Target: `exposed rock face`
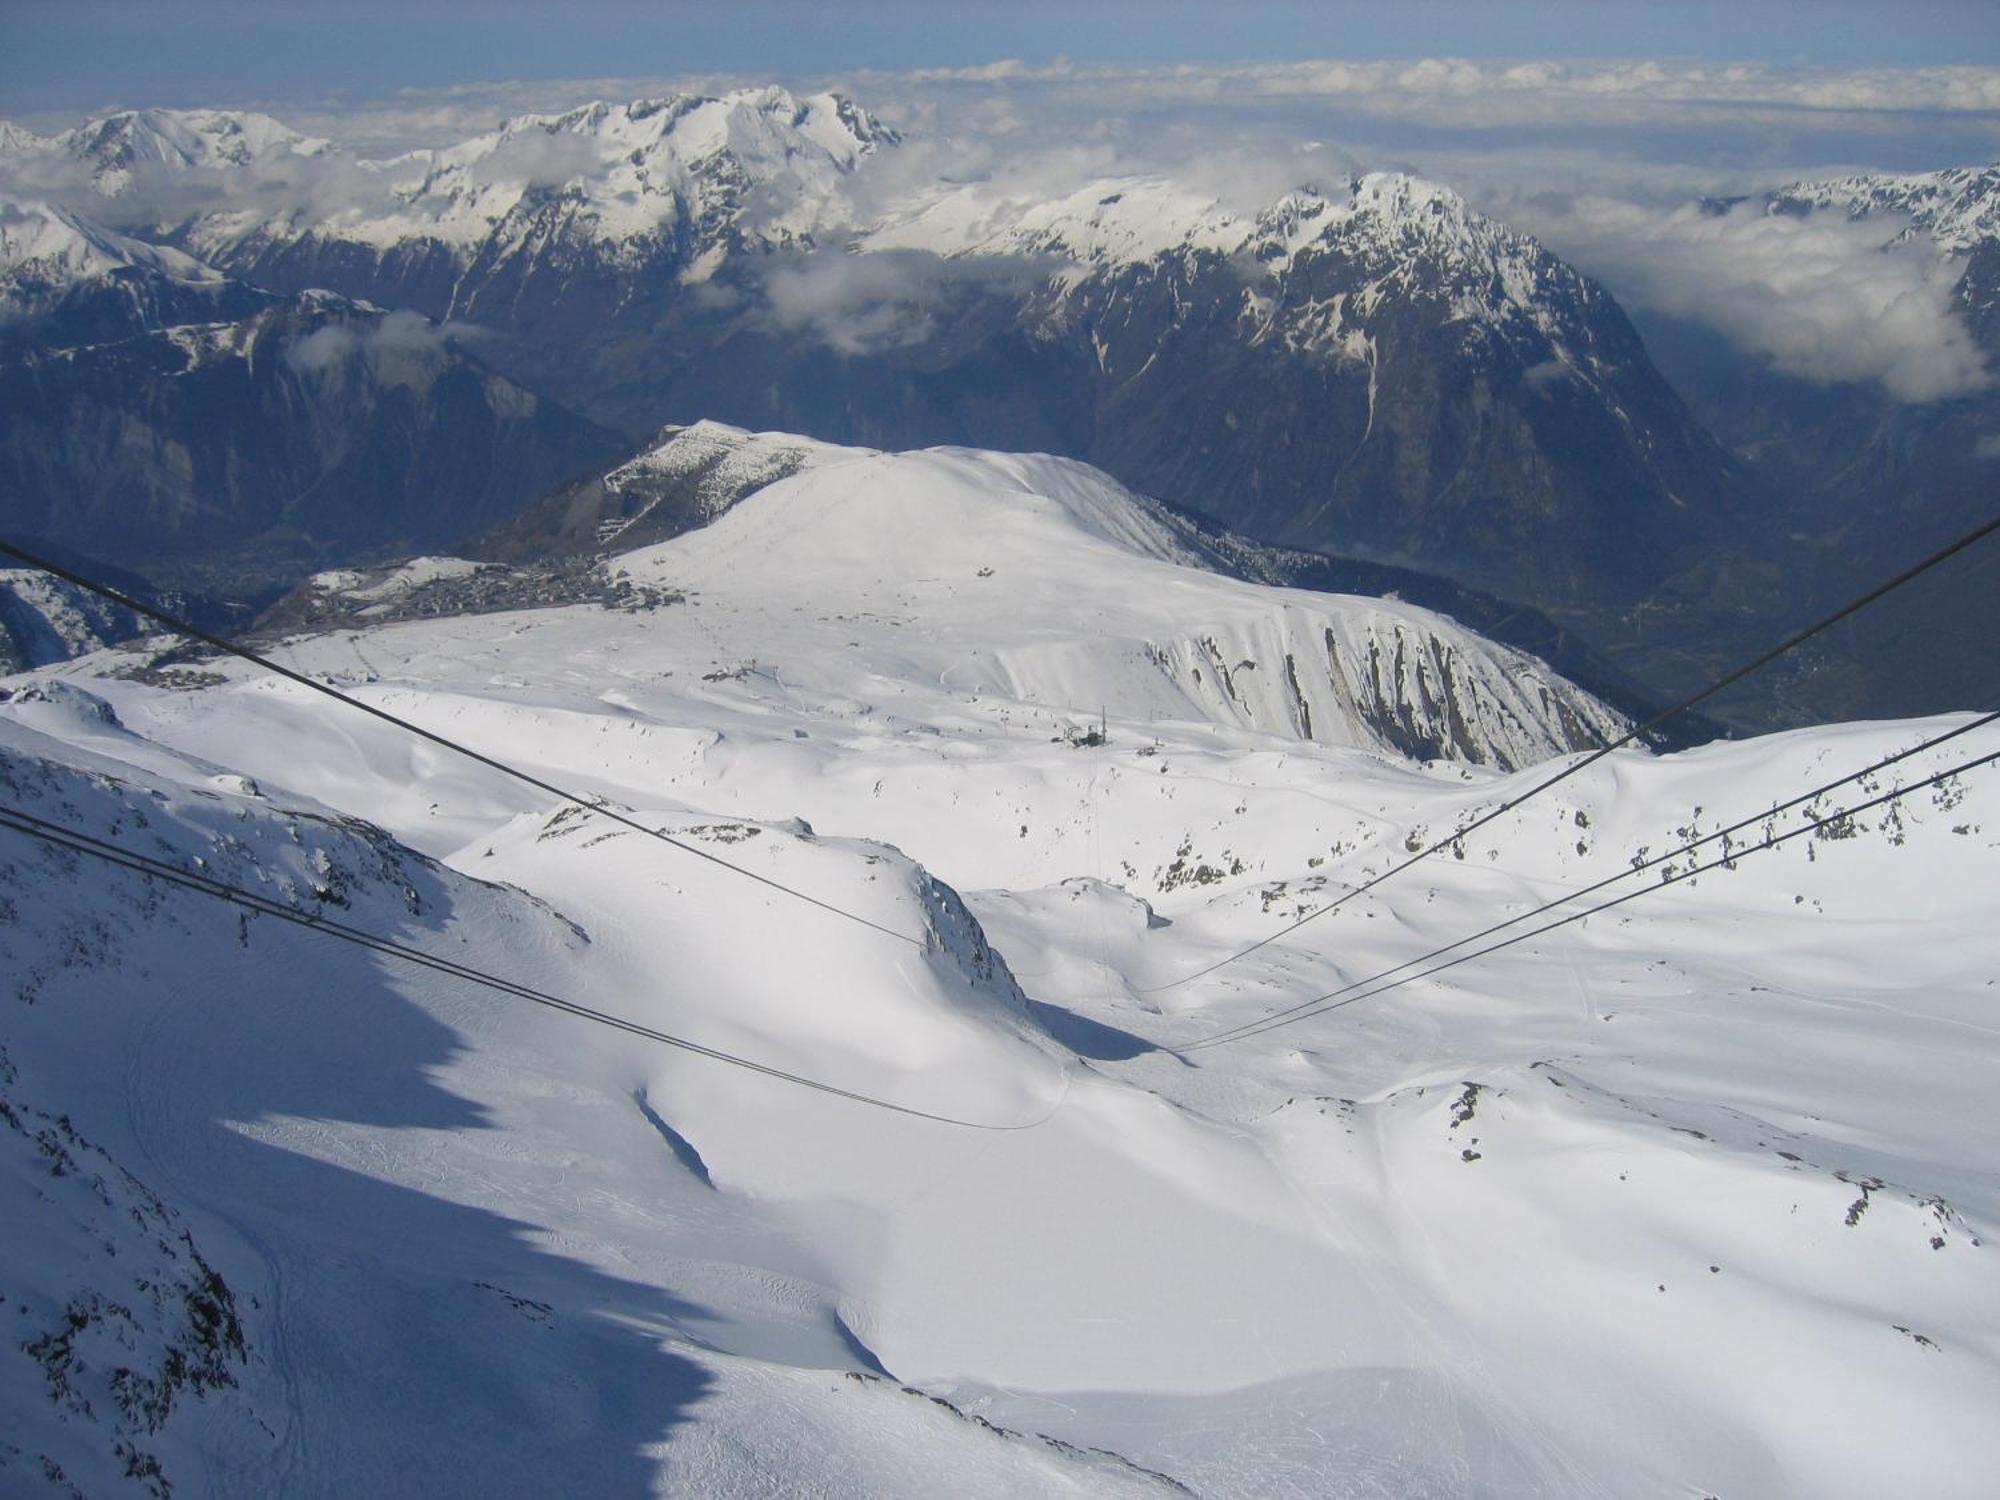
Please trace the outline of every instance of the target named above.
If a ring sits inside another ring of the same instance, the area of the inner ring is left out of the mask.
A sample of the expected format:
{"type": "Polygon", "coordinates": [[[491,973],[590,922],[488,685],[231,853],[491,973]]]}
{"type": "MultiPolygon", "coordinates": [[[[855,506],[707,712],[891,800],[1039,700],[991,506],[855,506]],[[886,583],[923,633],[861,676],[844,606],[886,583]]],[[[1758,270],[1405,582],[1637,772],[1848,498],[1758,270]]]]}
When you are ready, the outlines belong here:
{"type": "Polygon", "coordinates": [[[1083,287],[1069,316],[1103,342],[1109,390],[1092,457],[1142,488],[1208,512],[1247,534],[1323,551],[1337,550],[1430,569],[1519,598],[1599,602],[1642,594],[1717,535],[1729,467],[1654,370],[1625,317],[1606,293],[1528,240],[1474,214],[1454,194],[1406,178],[1372,177],[1355,184],[1349,201],[1297,200],[1261,220],[1245,251],[1264,274],[1245,276],[1241,258],[1202,253],[1104,272],[1083,287]]]}
{"type": "Polygon", "coordinates": [[[161,578],[244,584],[294,575],[318,561],[436,544],[508,515],[525,500],[618,449],[614,436],[497,374],[415,313],[390,314],[325,293],[279,298],[226,282],[215,292],[216,321],[159,325],[154,321],[180,290],[140,271],[75,292],[37,325],[48,343],[0,362],[0,513],[13,534],[39,536],[161,578]],[[238,298],[256,303],[250,315],[226,321],[238,298]]]}
{"type": "Polygon", "coordinates": [[[131,611],[34,569],[0,568],[0,675],[69,659],[140,634],[140,621],[131,611]]]}
{"type": "MultiPolygon", "coordinates": [[[[1747,600],[1755,636],[1762,641],[1848,599],[1992,516],[2000,467],[2000,205],[2000,168],[1982,167],[1914,174],[1877,174],[1794,184],[1763,199],[1765,212],[1786,215],[1824,214],[1879,228],[1883,249],[1906,255],[1936,254],[1950,283],[1951,306],[1988,371],[1985,385],[1936,400],[1902,400],[1875,382],[1825,385],[1782,374],[1709,332],[1663,322],[1648,332],[1667,370],[1719,436],[1750,457],[1770,501],[1750,519],[1755,551],[1783,563],[1781,587],[1765,600],[1747,600]]],[[[2000,580],[2000,550],[1989,544],[1869,610],[1865,628],[1824,640],[1768,675],[1775,701],[1750,719],[1754,723],[1911,714],[1984,705],[2000,677],[2000,642],[1991,628],[1990,601],[2000,580]]]]}
{"type": "Polygon", "coordinates": [[[763,89],[529,115],[461,146],[370,166],[380,192],[334,213],[226,208],[168,228],[172,243],[234,273],[289,292],[311,287],[478,324],[498,335],[482,352],[514,377],[630,434],[705,417],[889,449],[951,443],[1082,456],[1137,486],[1265,539],[1434,570],[1509,596],[1597,606],[1642,595],[1729,531],[1726,503],[1741,474],[1666,388],[1613,299],[1530,240],[1478,215],[1449,190],[1392,173],[1290,194],[1247,216],[1174,182],[1110,179],[1045,201],[1005,202],[990,185],[929,184],[889,198],[855,189],[899,139],[848,100],[763,89]]]}
{"type": "Polygon", "coordinates": [[[753,433],[705,420],[688,426],[664,428],[645,449],[602,472],[558,489],[478,540],[473,549],[483,556],[512,562],[624,551],[656,543],[707,524],[750,493],[770,483],[851,451],[784,433],[753,433]]]}

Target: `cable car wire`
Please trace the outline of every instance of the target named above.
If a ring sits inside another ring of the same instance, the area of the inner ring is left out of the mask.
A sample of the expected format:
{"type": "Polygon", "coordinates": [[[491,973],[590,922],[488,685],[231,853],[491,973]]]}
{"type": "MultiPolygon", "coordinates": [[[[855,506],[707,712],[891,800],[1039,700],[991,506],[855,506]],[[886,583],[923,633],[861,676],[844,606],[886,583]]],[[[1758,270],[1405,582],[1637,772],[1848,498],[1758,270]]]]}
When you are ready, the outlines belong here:
{"type": "Polygon", "coordinates": [[[1916,755],[2000,720],[1998,709],[1776,805],[1768,809],[1654,857],[1640,861],[1590,885],[1574,890],[1402,963],[1253,1022],[1229,1028],[1190,1046],[1212,1044],[1231,1039],[1235,1033],[1311,1008],[1321,1002],[1377,982],[1608,887],[1759,824],[1916,755]]]}
{"type": "Polygon", "coordinates": [[[40,841],[265,915],[491,990],[663,1045],[812,1091],[902,1115],[951,1126],[991,1132],[1015,1132],[1035,1128],[1054,1116],[1066,1100],[1071,1079],[1065,1068],[1063,1093],[1045,1115],[1017,1124],[993,1124],[936,1113],[845,1088],[706,1045],[565,998],[257,894],[211,876],[189,871],[0,803],[0,826],[40,841]]]}
{"type": "Polygon", "coordinates": [[[189,638],[256,665],[276,675],[403,730],[529,786],[814,907],[921,949],[927,942],[685,842],[595,799],[569,790],[500,759],[364,701],[227,638],[205,630],[161,608],[1,539],[0,555],[9,556],[117,604],[189,638]]]}
{"type": "Polygon", "coordinates": [[[1349,994],[1350,986],[1323,994],[1299,1007],[1175,1049],[1182,1054],[1239,1041],[1369,999],[1560,928],[1715,869],[1734,868],[1735,862],[1753,853],[1771,849],[1800,836],[1815,833],[1827,825],[1896,800],[1976,768],[2000,760],[2000,750],[1962,763],[1912,784],[1826,816],[1811,818],[1797,829],[1735,849],[1710,862],[1665,877],[1652,884],[1424,970],[1395,979],[1363,993],[1349,994]]]}
{"type": "Polygon", "coordinates": [[[1330,902],[1250,944],[1189,973],[1158,985],[1135,987],[1136,994],[1156,994],[1182,986],[1244,958],[1391,879],[1440,850],[1455,843],[1659,727],[2000,529],[2000,514],[1953,541],[1724,676],[1516,796],[1506,800],[1445,837],[1426,845],[1405,859],[1330,902]]]}

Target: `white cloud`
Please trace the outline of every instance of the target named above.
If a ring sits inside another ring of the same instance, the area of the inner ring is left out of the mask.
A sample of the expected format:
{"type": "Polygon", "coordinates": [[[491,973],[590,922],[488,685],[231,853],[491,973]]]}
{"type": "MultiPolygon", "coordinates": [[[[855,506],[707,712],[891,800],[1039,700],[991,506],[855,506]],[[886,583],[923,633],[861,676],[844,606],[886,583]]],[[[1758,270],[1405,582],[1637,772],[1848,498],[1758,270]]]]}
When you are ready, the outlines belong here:
{"type": "Polygon", "coordinates": [[[981,67],[851,75],[850,85],[876,105],[952,129],[998,97],[1058,129],[1105,117],[1171,117],[1238,124],[1257,116],[1300,134],[1413,145],[1442,131],[1535,133],[1576,138],[1605,130],[1707,135],[1714,149],[1740,151],[1835,134],[1908,142],[1926,133],[1982,139],[1988,154],[2000,144],[2000,68],[1811,69],[1686,61],[1589,62],[1542,60],[1495,62],[1440,57],[1410,61],[1311,61],[1162,66],[1031,66],[1010,60],[981,67]],[[1753,132],[1729,142],[1729,130],[1753,132]]]}
{"type": "Polygon", "coordinates": [[[765,289],[771,316],[781,329],[808,331],[842,353],[863,354],[919,343],[934,329],[930,305],[936,296],[934,257],[893,253],[867,256],[824,255],[776,269],[766,278],[765,289]]]}
{"type": "MultiPolygon", "coordinates": [[[[1437,178],[1599,276],[1621,299],[1705,322],[1785,371],[1814,380],[1876,380],[1905,400],[1976,390],[1988,377],[1950,302],[1951,264],[1878,252],[1883,233],[1820,220],[1768,220],[1746,210],[1714,220],[1686,207],[1704,195],[1754,194],[1798,179],[2000,158],[2000,68],[1814,69],[1676,61],[1476,61],[1444,57],[1400,62],[1317,61],[1173,66],[1085,66],[1006,59],[974,67],[788,80],[800,90],[838,84],[909,135],[844,184],[849,221],[862,226],[927,188],[977,182],[979,200],[1003,206],[1057,196],[1106,176],[1163,173],[1244,213],[1297,185],[1333,185],[1352,172],[1386,166],[1437,178]]],[[[485,83],[295,108],[266,105],[292,126],[343,142],[346,152],[272,164],[229,181],[201,172],[141,185],[95,215],[115,223],[164,222],[223,201],[269,213],[382,209],[418,166],[366,164],[356,158],[455,143],[525,112],[553,113],[599,97],[626,99],[767,80],[655,77],[485,83]]],[[[918,336],[963,276],[912,262],[858,270],[816,260],[772,268],[772,317],[846,348],[890,347],[918,336]]],[[[601,169],[582,142],[524,131],[498,155],[504,171],[532,185],[601,169]]]]}
{"type": "Polygon", "coordinates": [[[1572,372],[1570,365],[1559,359],[1552,359],[1525,368],[1522,373],[1523,380],[1532,388],[1543,389],[1569,378],[1572,372]]]}
{"type": "Polygon", "coordinates": [[[437,324],[415,312],[402,309],[368,323],[329,322],[293,342],[285,349],[286,362],[300,374],[320,379],[334,376],[365,362],[372,377],[386,384],[425,386],[435,376],[438,363],[457,339],[477,333],[466,324],[437,324]]]}
{"type": "MultiPolygon", "coordinates": [[[[1261,112],[1300,135],[1326,135],[1326,111],[1387,124],[1484,129],[1532,125],[1577,134],[1608,124],[1717,129],[1748,120],[1806,135],[1832,130],[1916,134],[1945,125],[1978,127],[2000,143],[2000,67],[1833,69],[1686,61],[1487,61],[1440,57],[1405,61],[1306,60],[1289,62],[1158,65],[1080,65],[1061,59],[1035,65],[1013,58],[967,67],[852,73],[780,80],[798,88],[846,87],[877,111],[951,132],[970,126],[997,101],[1023,121],[1038,117],[1057,130],[1153,110],[1221,115],[1236,123],[1261,112]]],[[[367,158],[453,144],[522,114],[559,112],[596,99],[624,100],[771,82],[767,76],[646,74],[549,80],[507,80],[403,90],[374,98],[268,99],[250,105],[367,158]]],[[[76,122],[72,118],[38,117],[31,123],[47,132],[76,122]]]]}
{"type": "Polygon", "coordinates": [[[1627,301],[1707,325],[1747,352],[1762,356],[1787,374],[1822,383],[1877,381],[1899,401],[1920,402],[1967,394],[1987,387],[1991,376],[1957,311],[1952,292],[1963,263],[1940,258],[1922,243],[1884,247],[1891,228],[1879,222],[1851,222],[1836,215],[1768,215],[1755,203],[1743,203],[1722,214],[1687,206],[1668,212],[1629,202],[1583,197],[1545,222],[1587,268],[1602,268],[1627,301]]]}
{"type": "Polygon", "coordinates": [[[176,226],[197,215],[226,209],[260,217],[296,214],[314,220],[347,210],[382,212],[393,206],[393,189],[411,180],[419,169],[414,163],[372,163],[335,150],[318,156],[273,156],[237,168],[173,167],[157,163],[139,163],[110,197],[100,192],[92,181],[90,163],[56,152],[0,158],[0,193],[58,201],[93,221],[144,234],[161,226],[176,226]]]}
{"type": "Polygon", "coordinates": [[[862,255],[826,252],[777,263],[764,275],[763,286],[769,319],[780,329],[806,333],[847,354],[872,354],[921,343],[937,331],[938,321],[960,300],[996,291],[1027,292],[1049,269],[1030,260],[954,260],[919,251],[888,250],[862,255]]]}
{"type": "Polygon", "coordinates": [[[514,132],[498,142],[479,164],[480,175],[491,181],[530,189],[560,186],[574,179],[599,175],[606,168],[594,141],[573,132],[530,129],[514,132]]]}
{"type": "Polygon", "coordinates": [[[285,350],[286,363],[302,374],[321,375],[344,364],[360,347],[360,336],[345,324],[327,324],[296,340],[285,350]]]}
{"type": "Polygon", "coordinates": [[[1074,78],[1077,70],[1066,58],[1058,57],[1047,65],[1030,65],[1018,58],[1001,59],[986,64],[960,67],[915,69],[898,76],[913,82],[960,82],[993,83],[1074,78]]]}
{"type": "Polygon", "coordinates": [[[1574,107],[1583,101],[1781,106],[1832,111],[2000,111],[2000,69],[1974,66],[1849,70],[1787,68],[1765,64],[1664,61],[1597,62],[1545,60],[1511,63],[1438,58],[1407,62],[1333,62],[1272,65],[1235,70],[1265,93],[1370,98],[1397,110],[1422,101],[1478,99],[1489,106],[1506,97],[1532,101],[1545,112],[1574,107]]]}

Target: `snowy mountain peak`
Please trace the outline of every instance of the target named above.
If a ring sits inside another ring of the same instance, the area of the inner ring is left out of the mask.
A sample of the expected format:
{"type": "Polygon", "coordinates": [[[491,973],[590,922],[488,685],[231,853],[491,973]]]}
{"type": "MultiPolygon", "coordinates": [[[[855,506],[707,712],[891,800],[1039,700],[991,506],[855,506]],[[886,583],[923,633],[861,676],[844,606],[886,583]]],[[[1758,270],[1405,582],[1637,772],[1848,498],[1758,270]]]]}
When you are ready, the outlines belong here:
{"type": "Polygon", "coordinates": [[[1857,220],[1881,216],[1903,216],[1910,221],[1898,237],[1921,232],[1945,255],[1963,254],[2000,238],[2000,164],[1909,174],[1869,174],[1793,184],[1771,196],[1769,210],[1780,214],[1832,209],[1857,220]]]}
{"type": "MultiPolygon", "coordinates": [[[[520,115],[489,133],[443,150],[419,153],[375,167],[389,189],[386,208],[350,208],[316,229],[322,234],[385,249],[407,242],[439,241],[464,260],[482,253],[500,262],[522,253],[578,253],[586,247],[628,247],[639,241],[670,246],[677,257],[721,259],[735,239],[781,244],[809,242],[840,182],[865,157],[899,137],[846,99],[831,93],[800,98],[774,86],[709,96],[681,95],[619,103],[597,101],[561,113],[520,115]]],[[[196,230],[196,240],[227,246],[267,230],[266,226],[225,218],[196,230]]]]}
{"type": "MultiPolygon", "coordinates": [[[[1103,709],[1122,719],[1190,722],[1302,741],[1510,767],[1603,742],[1624,726],[1615,713],[1537,661],[1488,641],[1443,616],[1396,602],[1273,588],[1221,575],[1217,559],[1170,512],[1084,463],[1046,455],[943,448],[892,454],[814,446],[814,463],[747,495],[708,527],[623,555],[616,565],[635,585],[697,596],[744,622],[736,639],[758,659],[783,659],[790,689],[855,697],[858,668],[880,693],[888,682],[937,684],[1071,714],[1103,709]],[[845,622],[833,633],[804,624],[748,629],[780,599],[802,620],[845,622]]],[[[798,439],[717,428],[697,438],[776,450],[798,439]]]]}
{"type": "Polygon", "coordinates": [[[0,198],[0,306],[13,306],[19,297],[49,293],[78,282],[130,267],[141,267],[182,282],[221,282],[221,274],[184,253],[121,235],[63,208],[38,201],[0,198]]]}
{"type": "Polygon", "coordinates": [[[787,158],[809,148],[846,167],[880,145],[895,143],[900,137],[840,95],[828,93],[798,98],[781,87],[736,90],[719,96],[678,95],[620,103],[600,100],[557,114],[528,114],[508,120],[497,131],[440,154],[448,162],[471,162],[490,155],[502,142],[538,134],[574,136],[603,142],[607,161],[635,150],[645,154],[661,150],[684,162],[699,161],[726,149],[747,163],[787,158]]]}
{"type": "Polygon", "coordinates": [[[675,531],[714,520],[743,497],[792,474],[872,455],[872,451],[843,447],[792,434],[751,432],[710,419],[665,430],[651,448],[609,471],[600,481],[609,505],[595,537],[601,546],[626,550],[656,539],[648,533],[658,523],[669,523],[675,531]],[[660,512],[673,510],[671,520],[660,512]]]}
{"type": "Polygon", "coordinates": [[[689,474],[715,466],[743,493],[802,469],[873,456],[874,450],[846,447],[790,433],[758,433],[710,419],[702,419],[688,425],[666,428],[647,450],[609,471],[603,480],[609,488],[624,489],[644,479],[689,474]]]}
{"type": "MultiPolygon", "coordinates": [[[[758,515],[686,545],[729,552],[744,547],[774,566],[790,560],[809,573],[814,559],[835,560],[860,560],[871,577],[976,574],[998,554],[1042,557],[1047,574],[1063,572],[1070,553],[1078,548],[1188,567],[1204,567],[1207,561],[1157,503],[1137,495],[1087,463],[1045,454],[1017,454],[949,447],[902,453],[843,447],[784,433],[753,433],[717,422],[700,422],[607,476],[608,481],[626,480],[646,470],[688,467],[714,453],[739,470],[787,471],[741,497],[758,515]]],[[[642,570],[654,554],[632,554],[625,561],[642,570]]]]}
{"type": "Polygon", "coordinates": [[[53,141],[11,121],[0,119],[0,156],[27,155],[49,151],[55,146],[53,141]]]}
{"type": "Polygon", "coordinates": [[[109,114],[58,135],[48,144],[88,166],[95,189],[111,197],[127,191],[140,176],[150,171],[181,172],[198,169],[222,170],[247,167],[260,161],[288,156],[317,156],[333,149],[330,142],[305,135],[262,113],[237,111],[150,109],[109,114]]]}
{"type": "Polygon", "coordinates": [[[1368,221],[1411,244],[1464,259],[1490,260],[1534,241],[1475,211],[1458,192],[1441,184],[1402,173],[1376,172],[1355,179],[1347,208],[1350,219],[1368,221]]]}
{"type": "Polygon", "coordinates": [[[1533,297],[1536,270],[1555,261],[1535,241],[1483,216],[1449,187],[1401,173],[1369,173],[1330,193],[1308,186],[1296,187],[1247,217],[1214,193],[1161,175],[1103,179],[1046,201],[1015,197],[984,183],[958,185],[883,224],[857,242],[862,249],[911,248],[950,256],[1029,255],[1069,260],[1094,271],[1112,271],[1161,259],[1207,254],[1255,263],[1266,277],[1281,275],[1305,258],[1332,251],[1386,271],[1419,267],[1434,284],[1440,276],[1481,279],[1508,301],[1522,304],[1533,297]]]}
{"type": "MultiPolygon", "coordinates": [[[[390,279],[412,276],[414,305],[474,320],[488,314],[486,286],[517,300],[522,279],[540,275],[558,299],[583,271],[684,286],[709,282],[739,250],[809,249],[837,241],[856,251],[912,249],[954,258],[1011,257],[1067,264],[1061,295],[1089,277],[1165,262],[1184,267],[1232,260],[1267,283],[1331,256],[1383,289],[1445,302],[1454,316],[1492,323],[1541,317],[1539,302],[1561,279],[1540,246],[1477,213],[1452,189],[1400,173],[1374,173],[1321,187],[1305,184],[1262,204],[1239,203],[1201,182],[1151,173],[1101,178],[1060,190],[1002,179],[938,183],[864,207],[848,184],[871,157],[900,143],[899,134],[839,93],[804,95],[773,86],[618,102],[599,100],[558,113],[526,114],[451,147],[358,165],[376,190],[332,208],[234,209],[199,217],[175,241],[204,259],[255,276],[272,263],[291,286],[326,245],[346,270],[373,259],[390,279]]],[[[150,111],[109,116],[60,137],[61,148],[90,162],[104,191],[119,191],[143,165],[245,167],[280,153],[317,153],[328,148],[263,116],[211,111],[150,111]]],[[[1336,287],[1315,287],[1307,326],[1281,330],[1291,344],[1354,350],[1353,324],[1368,297],[1351,295],[1335,310],[1336,287]]],[[[618,293],[620,303],[663,296],[635,285],[618,293]]]]}
{"type": "Polygon", "coordinates": [[[949,256],[1026,255],[1057,257],[1096,267],[1139,263],[1170,252],[1198,249],[1232,254],[1246,239],[1249,227],[1213,194],[1159,175],[1099,179],[1052,197],[1013,193],[986,182],[959,184],[897,213],[862,238],[859,249],[919,249],[949,256]]]}

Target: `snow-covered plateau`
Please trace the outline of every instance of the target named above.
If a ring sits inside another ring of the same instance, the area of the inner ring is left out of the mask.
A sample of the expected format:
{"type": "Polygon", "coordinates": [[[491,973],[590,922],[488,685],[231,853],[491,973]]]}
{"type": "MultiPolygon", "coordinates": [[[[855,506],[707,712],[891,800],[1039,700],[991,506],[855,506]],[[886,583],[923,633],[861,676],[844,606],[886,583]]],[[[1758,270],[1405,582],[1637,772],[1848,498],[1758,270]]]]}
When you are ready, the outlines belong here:
{"type": "MultiPolygon", "coordinates": [[[[819,446],[696,531],[610,559],[643,602],[406,619],[283,640],[279,663],[619,812],[589,812],[247,663],[133,641],[8,678],[0,709],[1,1217],[0,1488],[11,1494],[412,1495],[1982,1496],[2000,1471],[2000,922],[1994,921],[2000,792],[1985,766],[1848,818],[1840,810],[2000,748],[1992,725],[1768,819],[1723,867],[1441,974],[1223,1046],[1195,1045],[1624,872],[1598,901],[1686,869],[1647,862],[1969,720],[1849,723],[1665,755],[1624,748],[1296,931],[1281,930],[1624,731],[1624,719],[1543,665],[1416,607],[1226,578],[1157,508],[1078,462],[956,449],[890,454],[819,446]],[[26,836],[21,815],[572,1002],[897,1107],[833,1096],[604,1027],[26,836]]],[[[470,564],[430,556],[380,582],[322,577],[381,602],[470,576],[470,564]]],[[[748,474],[783,443],[703,428],[748,474]]]]}

